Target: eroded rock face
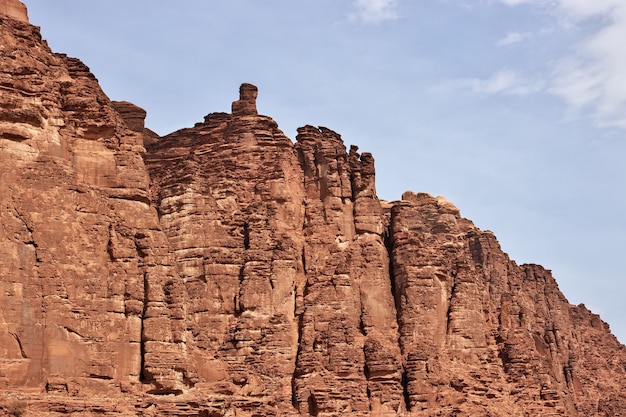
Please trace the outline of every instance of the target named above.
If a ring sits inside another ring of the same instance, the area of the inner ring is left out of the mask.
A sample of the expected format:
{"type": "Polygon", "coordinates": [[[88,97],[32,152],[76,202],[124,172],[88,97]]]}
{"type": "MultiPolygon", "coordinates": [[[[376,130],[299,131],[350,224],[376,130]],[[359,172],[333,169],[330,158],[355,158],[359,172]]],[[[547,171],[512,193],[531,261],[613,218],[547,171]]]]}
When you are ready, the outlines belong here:
{"type": "Polygon", "coordinates": [[[444,199],[408,192],[391,210],[392,261],[401,345],[405,362],[407,399],[412,415],[475,415],[481,413],[518,416],[535,415],[597,416],[612,415],[604,409],[626,409],[624,401],[616,403],[624,378],[624,348],[607,330],[606,325],[598,320],[595,325],[588,326],[595,318],[582,306],[572,306],[564,298],[550,272],[537,265],[517,265],[502,252],[493,234],[476,229],[469,221],[460,217],[458,209],[444,199]],[[603,387],[582,383],[594,378],[600,368],[617,370],[610,378],[613,382],[603,387]],[[588,350],[589,339],[601,341],[601,349],[611,353],[602,359],[588,350]]]}
{"type": "Polygon", "coordinates": [[[254,116],[258,114],[256,106],[256,100],[258,93],[257,87],[249,83],[245,83],[240,86],[240,99],[232,103],[232,112],[233,116],[254,116]]]}
{"type": "Polygon", "coordinates": [[[257,87],[244,83],[230,113],[211,113],[197,126],[160,137],[144,127],[145,111],[129,102],[110,102],[87,67],[76,59],[51,53],[36,28],[9,16],[0,25],[0,415],[236,416],[286,415],[325,416],[619,416],[626,411],[626,352],[598,316],[565,300],[550,272],[537,265],[516,265],[500,248],[492,233],[479,230],[447,199],[407,191],[399,202],[387,202],[377,199],[373,156],[345,146],[339,134],[323,127],[302,126],[294,144],[271,118],[257,114],[257,87]]]}
{"type": "Polygon", "coordinates": [[[0,17],[5,16],[14,20],[20,21],[25,23],[29,22],[27,10],[26,6],[18,0],[0,0],[0,17]]]}
{"type": "Polygon", "coordinates": [[[299,130],[296,145],[304,175],[305,210],[303,259],[306,281],[300,308],[301,335],[294,387],[294,404],[301,413],[312,415],[328,413],[345,413],[367,415],[371,412],[392,414],[404,409],[401,381],[401,357],[397,342],[397,324],[388,271],[389,259],[383,240],[383,221],[381,204],[375,196],[373,161],[370,154],[359,155],[353,146],[349,155],[338,134],[328,129],[305,126],[299,130]]]}
{"type": "MultiPolygon", "coordinates": [[[[170,242],[180,276],[178,284],[185,295],[186,348],[193,375],[191,381],[197,388],[212,393],[250,397],[268,407],[274,403],[291,404],[291,382],[298,345],[298,321],[296,315],[296,296],[304,281],[302,262],[303,234],[303,177],[291,142],[270,118],[243,110],[236,114],[209,114],[205,122],[162,138],[151,147],[146,159],[153,181],[153,192],[162,226],[170,242]]],[[[249,97],[245,103],[248,109],[256,108],[254,99],[249,97]]],[[[245,84],[242,88],[242,100],[233,103],[233,108],[246,99],[245,84]]]]}
{"type": "Polygon", "coordinates": [[[128,128],[99,87],[96,79],[81,61],[52,53],[41,39],[37,28],[15,19],[3,19],[0,25],[0,109],[0,288],[0,385],[7,387],[39,388],[46,391],[81,394],[139,384],[142,378],[168,390],[180,390],[182,378],[167,364],[152,360],[151,355],[175,356],[172,303],[166,304],[162,287],[176,277],[165,236],[161,233],[156,213],[150,205],[148,176],[142,158],[144,151],[141,136],[128,128]],[[160,320],[163,326],[158,334],[150,333],[151,323],[160,320]]]}

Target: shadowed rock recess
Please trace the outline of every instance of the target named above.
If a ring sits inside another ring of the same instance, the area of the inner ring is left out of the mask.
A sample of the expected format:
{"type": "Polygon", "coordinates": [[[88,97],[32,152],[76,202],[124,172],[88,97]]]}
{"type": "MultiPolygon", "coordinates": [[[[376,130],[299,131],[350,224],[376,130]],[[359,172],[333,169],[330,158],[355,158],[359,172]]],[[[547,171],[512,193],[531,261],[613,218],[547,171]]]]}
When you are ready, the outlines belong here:
{"type": "Polygon", "coordinates": [[[325,127],[300,127],[295,144],[283,134],[273,120],[256,112],[257,87],[244,83],[230,113],[212,113],[195,126],[161,137],[144,127],[145,111],[129,102],[110,102],[87,67],[76,59],[51,52],[19,0],[0,1],[0,416],[272,416],[626,416],[626,351],[596,314],[567,302],[549,271],[537,265],[517,265],[502,251],[492,232],[478,230],[449,200],[407,191],[400,201],[388,202],[377,199],[373,155],[345,147],[340,135],[325,127]]]}

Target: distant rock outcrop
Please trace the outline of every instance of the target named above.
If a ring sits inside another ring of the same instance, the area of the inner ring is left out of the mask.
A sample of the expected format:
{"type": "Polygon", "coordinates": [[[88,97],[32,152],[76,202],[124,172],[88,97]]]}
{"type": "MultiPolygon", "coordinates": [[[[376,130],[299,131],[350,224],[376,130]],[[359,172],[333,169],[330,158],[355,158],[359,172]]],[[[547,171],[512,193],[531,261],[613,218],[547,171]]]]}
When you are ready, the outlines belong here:
{"type": "Polygon", "coordinates": [[[17,1],[0,0],[0,127],[0,416],[227,416],[543,416],[612,417],[626,414],[626,351],[596,314],[568,303],[549,272],[538,265],[517,265],[502,251],[492,232],[478,230],[449,200],[407,191],[400,201],[386,202],[376,197],[374,159],[354,146],[347,150],[339,134],[323,127],[302,126],[294,143],[281,132],[275,121],[256,112],[257,87],[244,83],[230,113],[212,113],[195,126],[161,137],[144,127],[145,111],[129,102],[110,102],[87,67],[78,60],[52,53],[17,1]]]}

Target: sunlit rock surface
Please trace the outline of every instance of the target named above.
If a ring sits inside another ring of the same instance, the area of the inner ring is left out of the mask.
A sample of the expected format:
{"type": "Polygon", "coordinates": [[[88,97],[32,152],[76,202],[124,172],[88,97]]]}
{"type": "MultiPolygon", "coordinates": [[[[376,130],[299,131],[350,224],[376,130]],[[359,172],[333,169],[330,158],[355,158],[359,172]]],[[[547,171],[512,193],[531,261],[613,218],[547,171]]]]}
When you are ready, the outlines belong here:
{"type": "Polygon", "coordinates": [[[299,416],[618,416],[626,413],[626,353],[601,319],[582,306],[569,305],[549,271],[537,265],[518,265],[502,252],[492,232],[478,230],[449,200],[407,191],[398,202],[381,201],[376,196],[374,158],[353,145],[347,149],[339,134],[325,127],[302,126],[293,143],[270,117],[257,114],[257,87],[244,83],[230,113],[211,113],[193,127],[160,137],[144,126],[145,111],[129,102],[111,102],[82,62],[50,51],[19,1],[0,0],[0,415],[49,416],[299,416]]]}

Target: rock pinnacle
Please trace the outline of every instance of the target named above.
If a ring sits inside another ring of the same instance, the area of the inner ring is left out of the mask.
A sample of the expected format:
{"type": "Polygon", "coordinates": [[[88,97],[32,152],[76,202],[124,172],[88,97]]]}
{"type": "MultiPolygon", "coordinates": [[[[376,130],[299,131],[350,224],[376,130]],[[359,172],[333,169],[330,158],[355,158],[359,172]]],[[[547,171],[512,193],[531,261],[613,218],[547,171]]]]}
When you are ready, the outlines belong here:
{"type": "Polygon", "coordinates": [[[232,114],[234,115],[241,116],[258,115],[256,104],[256,100],[258,93],[258,88],[251,84],[247,83],[243,83],[240,87],[240,96],[239,100],[232,103],[232,114]]]}

